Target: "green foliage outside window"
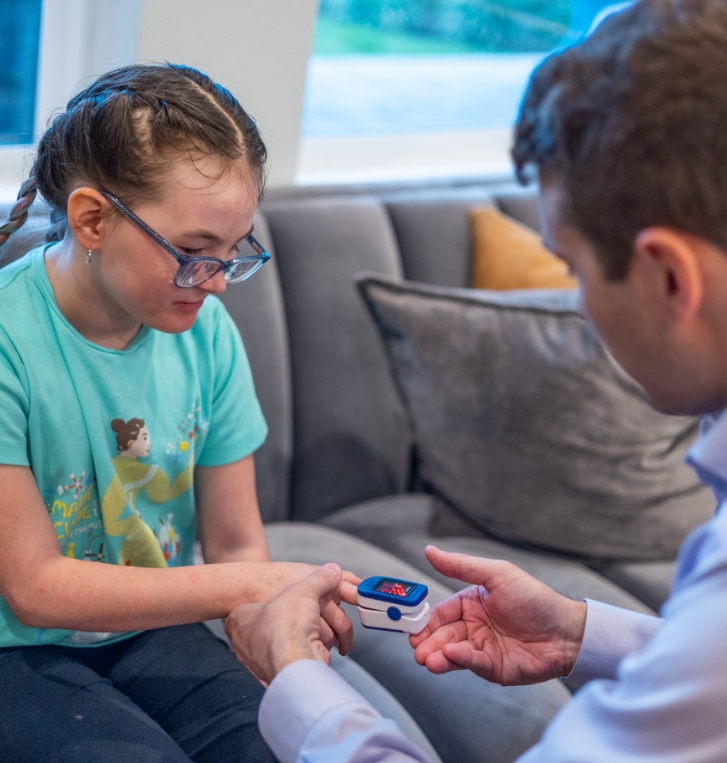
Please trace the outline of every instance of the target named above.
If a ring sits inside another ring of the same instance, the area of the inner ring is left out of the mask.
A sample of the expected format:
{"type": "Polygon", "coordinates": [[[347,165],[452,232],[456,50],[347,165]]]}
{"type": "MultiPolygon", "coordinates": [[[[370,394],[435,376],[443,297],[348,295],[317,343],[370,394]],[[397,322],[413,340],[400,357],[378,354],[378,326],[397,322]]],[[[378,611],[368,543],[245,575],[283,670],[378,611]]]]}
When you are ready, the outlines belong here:
{"type": "Polygon", "coordinates": [[[532,52],[548,52],[558,45],[568,33],[571,16],[570,0],[322,0],[315,49],[316,54],[373,53],[413,53],[532,52]]]}

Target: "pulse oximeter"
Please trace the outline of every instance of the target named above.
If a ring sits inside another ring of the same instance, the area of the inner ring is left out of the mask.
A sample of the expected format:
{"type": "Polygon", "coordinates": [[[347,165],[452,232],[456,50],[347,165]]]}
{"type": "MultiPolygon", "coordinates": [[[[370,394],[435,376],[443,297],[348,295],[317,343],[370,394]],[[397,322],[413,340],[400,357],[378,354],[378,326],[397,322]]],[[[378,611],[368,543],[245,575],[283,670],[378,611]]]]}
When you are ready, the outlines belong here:
{"type": "Polygon", "coordinates": [[[430,618],[430,607],[427,601],[428,589],[426,585],[387,577],[376,576],[365,579],[358,587],[357,600],[361,624],[366,628],[418,634],[425,628],[430,618]]]}

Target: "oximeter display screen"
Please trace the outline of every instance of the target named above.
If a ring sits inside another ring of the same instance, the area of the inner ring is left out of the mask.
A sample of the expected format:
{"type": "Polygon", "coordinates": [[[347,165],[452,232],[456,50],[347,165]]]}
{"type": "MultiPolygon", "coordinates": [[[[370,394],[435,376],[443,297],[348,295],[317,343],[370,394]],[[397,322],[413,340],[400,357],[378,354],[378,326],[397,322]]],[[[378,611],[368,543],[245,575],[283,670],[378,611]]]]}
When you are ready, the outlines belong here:
{"type": "Polygon", "coordinates": [[[389,579],[381,579],[372,590],[378,592],[403,598],[407,597],[416,587],[416,584],[410,584],[401,582],[401,581],[389,579]]]}

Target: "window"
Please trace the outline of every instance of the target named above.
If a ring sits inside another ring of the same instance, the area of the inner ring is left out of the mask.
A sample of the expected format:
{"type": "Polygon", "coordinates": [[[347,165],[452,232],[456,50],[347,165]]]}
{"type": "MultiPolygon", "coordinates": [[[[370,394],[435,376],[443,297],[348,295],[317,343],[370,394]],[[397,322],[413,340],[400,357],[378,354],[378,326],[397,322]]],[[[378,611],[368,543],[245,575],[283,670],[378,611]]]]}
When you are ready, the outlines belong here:
{"type": "Polygon", "coordinates": [[[91,77],[114,67],[136,60],[142,0],[0,0],[0,202],[5,203],[14,199],[21,183],[27,176],[34,154],[33,143],[45,129],[50,117],[67,103],[72,94],[91,77]]]}
{"type": "Polygon", "coordinates": [[[613,4],[613,0],[321,0],[313,54],[309,66],[301,130],[300,182],[321,182],[349,179],[379,179],[416,174],[510,174],[508,151],[512,127],[531,72],[547,53],[578,40],[604,8],[613,4]]]}
{"type": "Polygon", "coordinates": [[[0,144],[29,144],[33,142],[41,16],[41,0],[0,0],[0,144]]]}

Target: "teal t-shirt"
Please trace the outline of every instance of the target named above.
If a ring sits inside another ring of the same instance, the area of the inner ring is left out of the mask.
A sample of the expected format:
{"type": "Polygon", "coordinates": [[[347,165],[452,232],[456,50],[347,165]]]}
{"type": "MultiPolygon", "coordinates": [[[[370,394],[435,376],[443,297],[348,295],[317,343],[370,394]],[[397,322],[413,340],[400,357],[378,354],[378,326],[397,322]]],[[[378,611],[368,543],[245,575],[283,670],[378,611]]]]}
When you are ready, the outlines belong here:
{"type": "MultiPolygon", "coordinates": [[[[195,530],[193,466],[218,466],[245,458],[262,444],[268,431],[256,396],[248,361],[237,329],[220,301],[208,296],[193,327],[182,334],[166,334],[144,326],[132,343],[121,352],[87,342],[65,319],[58,308],[46,270],[42,246],[0,271],[0,464],[30,466],[65,556],[90,562],[153,567],[192,565],[195,530]]],[[[30,628],[22,625],[0,597],[0,647],[42,644],[88,645],[104,643],[130,635],[30,628]]],[[[82,600],[82,589],[73,593],[82,600]]]]}

